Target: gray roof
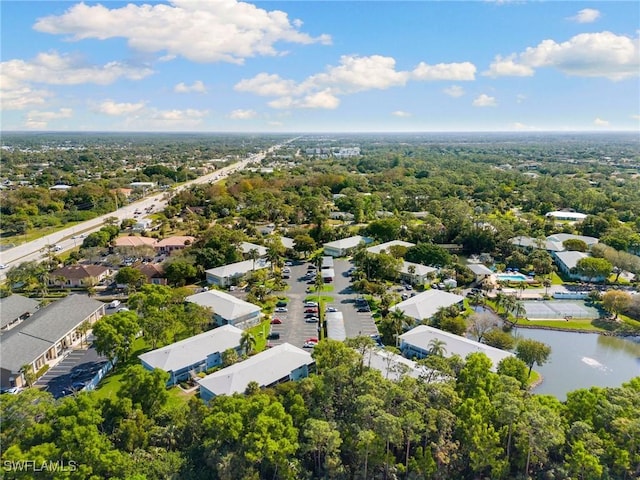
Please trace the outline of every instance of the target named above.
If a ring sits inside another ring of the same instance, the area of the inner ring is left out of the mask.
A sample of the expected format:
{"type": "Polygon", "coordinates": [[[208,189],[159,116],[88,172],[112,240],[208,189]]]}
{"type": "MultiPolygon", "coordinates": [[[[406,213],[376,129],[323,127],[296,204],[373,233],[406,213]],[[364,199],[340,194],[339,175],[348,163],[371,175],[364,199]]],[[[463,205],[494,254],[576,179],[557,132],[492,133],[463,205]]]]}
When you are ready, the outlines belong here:
{"type": "Polygon", "coordinates": [[[483,264],[477,263],[468,263],[466,266],[476,275],[491,275],[493,272],[487,267],[483,264]]]}
{"type": "Polygon", "coordinates": [[[589,247],[597,244],[599,240],[597,238],[588,236],[578,235],[562,233],[559,233],[546,237],[548,241],[554,241],[562,243],[567,240],[571,239],[580,240],[586,243],[589,247]]]}
{"type": "MultiPolygon", "coordinates": [[[[377,347],[367,348],[363,355],[363,361],[366,366],[378,370],[385,378],[396,381],[401,379],[404,376],[409,376],[415,378],[428,375],[432,372],[428,368],[393,352],[377,347]]],[[[436,377],[441,378],[442,374],[437,374],[436,377]]]]}
{"type": "Polygon", "coordinates": [[[139,355],[140,359],[153,368],[159,368],[165,371],[176,371],[205,360],[210,355],[219,352],[221,353],[230,348],[238,348],[243,331],[231,325],[225,325],[220,327],[149,352],[139,355]]]}
{"type": "Polygon", "coordinates": [[[245,301],[227,293],[216,290],[210,290],[186,297],[186,301],[194,303],[202,306],[211,308],[215,314],[229,321],[249,315],[256,312],[260,312],[261,307],[245,301]]]}
{"type": "Polygon", "coordinates": [[[93,314],[105,308],[103,303],[92,299],[85,295],[70,295],[66,297],[40,309],[27,320],[21,323],[0,337],[0,358],[3,368],[17,371],[24,365],[32,362],[66,335],[72,331],[93,314]]]}
{"type": "Polygon", "coordinates": [[[271,263],[260,259],[254,262],[251,260],[242,261],[213,268],[205,271],[205,273],[220,278],[229,278],[246,274],[255,268],[256,270],[269,267],[271,263]]]}
{"type": "Polygon", "coordinates": [[[553,255],[569,269],[571,269],[577,266],[577,264],[581,259],[589,257],[589,255],[585,253],[576,251],[565,251],[561,252],[557,252],[553,255]]]}
{"type": "Polygon", "coordinates": [[[295,370],[304,365],[311,365],[313,361],[311,354],[288,343],[283,343],[260,353],[250,358],[215,372],[198,381],[201,387],[211,392],[216,396],[224,394],[229,395],[236,393],[243,393],[250,382],[255,381],[261,386],[267,386],[285,377],[295,370]]]}
{"type": "Polygon", "coordinates": [[[436,272],[439,270],[433,267],[415,263],[403,261],[400,272],[404,274],[409,275],[409,269],[412,265],[415,268],[414,275],[423,276],[427,275],[432,272],[436,272]]]}
{"type": "Polygon", "coordinates": [[[264,257],[267,253],[268,249],[264,246],[248,242],[241,242],[239,247],[243,254],[249,254],[253,250],[257,251],[259,257],[264,257]]]}
{"type": "Polygon", "coordinates": [[[463,301],[465,297],[440,290],[430,289],[395,305],[391,310],[401,310],[408,316],[413,318],[419,321],[430,318],[437,313],[438,309],[442,307],[448,307],[459,303],[463,301]]]}
{"type": "Polygon", "coordinates": [[[371,239],[358,235],[330,242],[323,244],[324,248],[348,249],[357,247],[361,243],[370,243],[371,239]]]}
{"type": "Polygon", "coordinates": [[[3,328],[26,313],[33,313],[39,308],[39,302],[36,300],[22,296],[23,295],[14,294],[0,299],[0,328],[3,328]]]}
{"type": "Polygon", "coordinates": [[[426,352],[431,348],[430,342],[435,339],[444,342],[444,356],[448,357],[456,354],[465,359],[469,354],[478,352],[483,353],[491,360],[493,365],[492,370],[496,370],[497,364],[503,359],[514,355],[513,353],[492,347],[446,331],[423,325],[421,325],[401,335],[402,344],[408,344],[426,352]]]}

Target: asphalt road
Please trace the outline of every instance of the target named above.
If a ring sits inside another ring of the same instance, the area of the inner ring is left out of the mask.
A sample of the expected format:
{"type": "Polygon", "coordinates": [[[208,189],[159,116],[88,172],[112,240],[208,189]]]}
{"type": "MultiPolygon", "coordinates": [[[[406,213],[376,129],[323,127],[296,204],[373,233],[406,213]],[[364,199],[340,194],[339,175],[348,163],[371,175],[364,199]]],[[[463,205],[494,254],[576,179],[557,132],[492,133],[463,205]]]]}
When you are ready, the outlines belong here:
{"type": "MultiPolygon", "coordinates": [[[[0,264],[5,265],[6,269],[0,271],[0,282],[4,281],[7,269],[24,262],[42,259],[44,250],[50,245],[56,245],[60,247],[60,252],[71,250],[82,243],[82,238],[76,238],[81,234],[85,235],[98,230],[104,225],[104,221],[110,217],[115,217],[120,221],[126,218],[133,218],[136,210],[143,212],[149,207],[153,207],[152,213],[164,209],[170,196],[175,192],[179,192],[194,185],[219,181],[237,171],[246,168],[249,164],[260,161],[267,155],[293,140],[272,146],[265,151],[255,154],[244,160],[193,180],[185,183],[174,189],[155,194],[139,201],[124,206],[117,210],[69,228],[55,232],[38,239],[14,247],[0,253],[0,264]]],[[[146,216],[139,216],[138,219],[147,218],[146,216]]]]}
{"type": "MultiPolygon", "coordinates": [[[[298,347],[302,347],[306,339],[314,337],[319,339],[318,324],[305,322],[305,300],[317,301],[315,293],[307,293],[306,288],[314,286],[308,284],[304,276],[308,271],[309,262],[296,262],[291,268],[290,278],[287,282],[290,288],[285,292],[288,300],[287,312],[281,313],[274,313],[274,316],[282,320],[282,325],[271,325],[271,332],[281,334],[279,339],[270,341],[271,346],[287,342],[298,347]]],[[[334,269],[336,276],[331,284],[334,288],[332,292],[322,292],[321,295],[333,297],[333,301],[326,305],[334,307],[343,314],[347,339],[362,335],[377,335],[378,331],[370,312],[357,312],[355,301],[358,295],[351,287],[351,279],[346,273],[353,265],[348,259],[334,259],[334,269]]]]}

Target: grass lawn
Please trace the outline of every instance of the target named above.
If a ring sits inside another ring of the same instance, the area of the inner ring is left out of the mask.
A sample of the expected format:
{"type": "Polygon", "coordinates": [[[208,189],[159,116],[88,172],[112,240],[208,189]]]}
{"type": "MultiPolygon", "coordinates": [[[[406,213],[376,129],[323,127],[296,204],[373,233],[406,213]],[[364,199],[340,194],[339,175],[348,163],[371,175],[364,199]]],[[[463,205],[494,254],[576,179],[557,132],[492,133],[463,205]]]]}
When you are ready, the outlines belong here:
{"type": "Polygon", "coordinates": [[[556,272],[552,272],[550,276],[552,283],[552,285],[563,285],[564,282],[563,281],[558,275],[556,272]]]}
{"type": "Polygon", "coordinates": [[[583,330],[597,332],[604,332],[610,330],[601,325],[598,324],[596,320],[590,319],[578,320],[580,319],[566,321],[564,320],[538,320],[518,319],[516,326],[540,327],[553,328],[564,330],[583,330]]]}
{"type": "Polygon", "coordinates": [[[541,375],[536,371],[532,370],[528,380],[527,385],[530,387],[534,385],[537,385],[542,379],[541,375]]]}
{"type": "Polygon", "coordinates": [[[125,363],[118,363],[115,368],[101,381],[94,393],[98,398],[116,398],[121,385],[125,370],[130,366],[139,364],[138,354],[139,355],[151,349],[144,338],[145,337],[139,337],[134,342],[132,352],[129,360],[125,363]]]}
{"type": "Polygon", "coordinates": [[[252,334],[256,340],[255,352],[261,352],[266,348],[267,342],[266,336],[269,334],[270,328],[270,319],[266,319],[259,324],[249,329],[248,332],[252,334]]]}

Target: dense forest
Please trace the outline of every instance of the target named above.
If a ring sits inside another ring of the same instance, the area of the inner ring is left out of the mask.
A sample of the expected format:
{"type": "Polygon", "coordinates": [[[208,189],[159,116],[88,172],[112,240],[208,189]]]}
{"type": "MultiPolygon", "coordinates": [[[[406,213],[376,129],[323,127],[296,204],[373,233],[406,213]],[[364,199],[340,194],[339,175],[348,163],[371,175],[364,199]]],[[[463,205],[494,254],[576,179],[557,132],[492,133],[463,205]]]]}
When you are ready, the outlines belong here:
{"type": "Polygon", "coordinates": [[[140,366],[131,366],[117,398],[103,399],[88,391],[55,402],[49,394],[35,390],[0,396],[4,478],[135,479],[289,479],[320,478],[343,479],[631,479],[640,476],[640,376],[618,388],[594,388],[572,392],[562,404],[555,397],[529,394],[511,374],[517,367],[502,365],[497,374],[490,371],[491,363],[483,354],[472,354],[464,362],[457,358],[442,362],[450,380],[424,375],[417,379],[407,375],[394,382],[362,361],[365,342],[357,338],[348,344],[327,340],[318,343],[313,354],[317,373],[297,383],[286,383],[264,391],[250,385],[245,395],[215,397],[208,406],[197,399],[170,402],[162,371],[148,372],[140,366]],[[37,478],[32,471],[18,471],[21,460],[59,468],[58,473],[44,472],[37,478]]]}

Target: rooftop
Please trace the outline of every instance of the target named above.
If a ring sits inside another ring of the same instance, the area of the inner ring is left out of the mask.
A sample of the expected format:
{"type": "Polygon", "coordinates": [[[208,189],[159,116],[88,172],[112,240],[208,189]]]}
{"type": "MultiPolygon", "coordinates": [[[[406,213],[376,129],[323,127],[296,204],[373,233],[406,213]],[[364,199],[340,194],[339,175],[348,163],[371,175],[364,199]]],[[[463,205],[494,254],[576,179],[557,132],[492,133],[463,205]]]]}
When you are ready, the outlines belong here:
{"type": "Polygon", "coordinates": [[[258,306],[235,297],[227,293],[216,290],[210,290],[186,297],[186,301],[194,303],[202,306],[211,308],[217,315],[227,320],[233,320],[259,311],[262,309],[258,306]]]}
{"type": "Polygon", "coordinates": [[[39,307],[39,301],[16,294],[13,294],[7,297],[0,298],[0,328],[3,328],[26,313],[34,313],[39,307]]]}
{"type": "Polygon", "coordinates": [[[440,290],[430,289],[393,306],[390,310],[402,310],[406,315],[418,320],[424,320],[433,317],[440,308],[445,308],[459,303],[463,301],[465,297],[440,290]]]}
{"type": "Polygon", "coordinates": [[[205,271],[206,274],[212,275],[221,278],[229,278],[240,275],[243,275],[255,269],[260,269],[270,267],[270,263],[261,259],[254,262],[251,260],[246,260],[213,268],[205,271]]]}
{"type": "Polygon", "coordinates": [[[456,354],[465,359],[470,353],[484,353],[492,362],[494,371],[501,360],[508,357],[513,356],[513,353],[486,345],[430,326],[421,325],[399,336],[403,343],[409,344],[425,352],[431,348],[430,342],[435,339],[444,342],[444,356],[449,357],[456,354]]]}
{"type": "Polygon", "coordinates": [[[260,353],[245,360],[218,371],[198,381],[201,386],[216,395],[231,395],[235,393],[243,393],[250,382],[255,381],[261,386],[267,386],[287,376],[293,371],[302,366],[314,364],[311,354],[304,350],[287,343],[283,343],[260,353]]]}
{"type": "Polygon", "coordinates": [[[415,244],[408,242],[397,240],[387,242],[367,248],[367,252],[374,254],[378,254],[384,251],[384,252],[389,253],[389,249],[392,247],[397,246],[408,248],[415,246],[415,244]]]}
{"type": "Polygon", "coordinates": [[[243,330],[230,325],[225,325],[220,327],[149,352],[139,355],[140,359],[153,368],[159,368],[165,371],[176,371],[182,368],[187,367],[207,358],[211,354],[224,351],[230,348],[235,348],[239,345],[243,330]]]}
{"type": "Polygon", "coordinates": [[[90,277],[97,277],[109,271],[109,268],[99,265],[69,265],[55,270],[50,274],[50,278],[54,281],[56,277],[63,277],[69,279],[82,279],[90,277]]]}

